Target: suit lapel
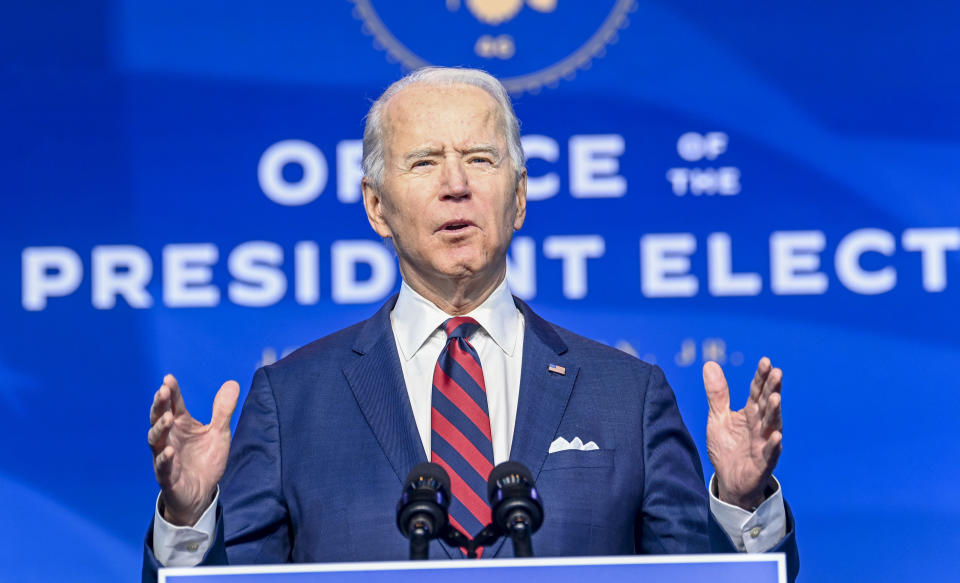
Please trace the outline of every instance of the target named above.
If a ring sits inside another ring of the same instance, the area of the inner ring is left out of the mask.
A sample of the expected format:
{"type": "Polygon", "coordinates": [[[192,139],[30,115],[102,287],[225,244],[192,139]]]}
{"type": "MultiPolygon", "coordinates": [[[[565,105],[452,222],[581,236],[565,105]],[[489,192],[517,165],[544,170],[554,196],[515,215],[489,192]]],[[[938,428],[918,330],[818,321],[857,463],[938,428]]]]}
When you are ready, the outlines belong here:
{"type": "Polygon", "coordinates": [[[352,348],[360,356],[354,362],[342,369],[365,418],[396,474],[401,486],[409,471],[418,463],[427,461],[417,429],[405,384],[389,316],[396,301],[395,295],[370,319],[366,321],[352,348]]]}
{"type": "MultiPolygon", "coordinates": [[[[409,400],[390,320],[390,313],[397,300],[396,294],[370,319],[363,324],[363,328],[354,343],[353,351],[360,356],[356,361],[342,369],[367,422],[398,478],[397,497],[409,471],[417,464],[427,461],[409,400]]],[[[459,550],[452,550],[444,543],[437,543],[449,557],[459,550]]]]}
{"type": "Polygon", "coordinates": [[[521,300],[515,300],[525,316],[526,327],[524,339],[522,368],[519,398],[513,440],[510,452],[510,459],[522,463],[529,468],[536,480],[546,458],[550,444],[555,436],[565,410],[579,370],[579,366],[568,357],[566,345],[549,323],[535,314],[521,300]],[[559,374],[548,370],[553,364],[565,367],[565,374],[559,374]]]}
{"type": "MultiPolygon", "coordinates": [[[[579,370],[578,365],[567,356],[567,346],[549,323],[538,316],[523,302],[515,298],[515,302],[524,315],[525,321],[522,368],[519,397],[513,440],[510,451],[510,459],[521,463],[529,468],[536,481],[546,459],[550,444],[555,436],[563,416],[579,370]],[[561,375],[547,370],[552,365],[559,365],[565,368],[565,374],[561,375]]],[[[492,549],[494,557],[499,555],[505,539],[501,539],[492,549]]]]}

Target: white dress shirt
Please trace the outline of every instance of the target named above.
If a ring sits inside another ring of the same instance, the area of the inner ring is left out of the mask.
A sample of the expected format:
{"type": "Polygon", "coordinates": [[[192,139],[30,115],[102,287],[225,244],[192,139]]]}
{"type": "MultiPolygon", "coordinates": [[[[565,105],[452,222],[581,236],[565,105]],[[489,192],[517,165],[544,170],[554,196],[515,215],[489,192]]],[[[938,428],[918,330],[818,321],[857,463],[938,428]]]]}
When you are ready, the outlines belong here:
{"type": "MultiPolygon", "coordinates": [[[[482,367],[487,398],[495,465],[508,460],[512,441],[519,394],[524,327],[524,317],[515,305],[505,281],[478,307],[467,315],[479,322],[480,327],[468,340],[478,353],[482,367]]],[[[402,371],[412,409],[427,459],[431,453],[431,405],[433,376],[438,357],[447,342],[447,335],[441,326],[450,316],[403,283],[395,308],[391,313],[391,323],[399,353],[402,371]]]]}
{"type": "MultiPolygon", "coordinates": [[[[522,314],[516,307],[505,280],[481,305],[467,315],[475,319],[481,326],[469,339],[480,357],[486,387],[495,465],[509,459],[519,395],[525,322],[522,314]]],[[[441,326],[450,316],[417,293],[404,282],[390,317],[407,391],[426,457],[430,460],[432,379],[436,361],[447,340],[446,334],[441,326]]],[[[709,488],[711,513],[740,551],[763,552],[775,546],[786,533],[786,516],[780,487],[753,513],[723,502],[715,496],[714,477],[709,488]]],[[[153,537],[155,556],[166,567],[197,565],[214,539],[216,496],[195,526],[176,527],[163,519],[158,507],[155,516],[153,537]]]]}

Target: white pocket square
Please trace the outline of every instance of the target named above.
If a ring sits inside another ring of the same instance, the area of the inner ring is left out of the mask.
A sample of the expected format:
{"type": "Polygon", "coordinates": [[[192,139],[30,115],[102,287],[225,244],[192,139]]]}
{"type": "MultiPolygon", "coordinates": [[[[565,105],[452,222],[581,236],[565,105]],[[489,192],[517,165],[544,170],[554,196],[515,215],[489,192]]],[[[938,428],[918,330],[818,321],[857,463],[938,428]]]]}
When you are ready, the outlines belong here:
{"type": "Polygon", "coordinates": [[[588,451],[599,450],[598,446],[594,441],[590,441],[584,444],[579,436],[577,436],[571,441],[567,441],[564,437],[559,437],[551,443],[548,453],[553,453],[561,451],[572,450],[588,451]]]}

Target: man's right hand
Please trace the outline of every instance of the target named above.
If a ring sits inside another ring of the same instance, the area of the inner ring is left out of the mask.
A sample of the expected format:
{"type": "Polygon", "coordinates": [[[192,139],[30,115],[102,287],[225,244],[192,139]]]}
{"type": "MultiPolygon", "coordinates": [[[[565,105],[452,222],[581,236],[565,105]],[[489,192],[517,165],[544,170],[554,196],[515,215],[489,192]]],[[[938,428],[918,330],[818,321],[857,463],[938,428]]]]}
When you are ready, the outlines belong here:
{"type": "Polygon", "coordinates": [[[163,518],[172,524],[180,526],[193,526],[214,498],[217,485],[225,470],[230,444],[230,421],[238,400],[239,384],[232,380],[225,382],[216,394],[210,424],[204,425],[194,419],[187,410],[177,380],[169,373],[155,394],[150,414],[151,428],[148,433],[148,441],[153,453],[155,475],[162,491],[161,495],[163,518]]]}

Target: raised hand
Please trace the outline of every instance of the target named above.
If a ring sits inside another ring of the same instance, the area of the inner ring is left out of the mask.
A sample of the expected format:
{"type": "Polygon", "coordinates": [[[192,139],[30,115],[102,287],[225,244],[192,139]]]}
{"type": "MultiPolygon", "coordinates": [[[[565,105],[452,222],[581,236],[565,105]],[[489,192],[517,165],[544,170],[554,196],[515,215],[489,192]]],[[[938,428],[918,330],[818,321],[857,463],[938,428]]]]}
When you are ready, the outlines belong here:
{"type": "Polygon", "coordinates": [[[224,473],[230,443],[230,421],[238,400],[239,386],[233,379],[224,383],[215,396],[211,422],[205,425],[194,419],[186,408],[177,380],[168,374],[155,394],[150,413],[151,428],[148,433],[148,442],[153,452],[155,474],[162,491],[161,499],[164,519],[175,525],[194,525],[214,498],[217,484],[224,473]]]}
{"type": "Polygon", "coordinates": [[[751,384],[750,395],[744,408],[738,411],[731,411],[729,389],[721,367],[715,362],[707,362],[703,368],[703,378],[709,404],[709,413],[707,427],[707,446],[708,454],[717,476],[718,496],[723,501],[752,511],[764,501],[764,489],[772,482],[772,474],[782,450],[781,388],[782,370],[773,367],[766,356],[760,360],[751,384]]]}

